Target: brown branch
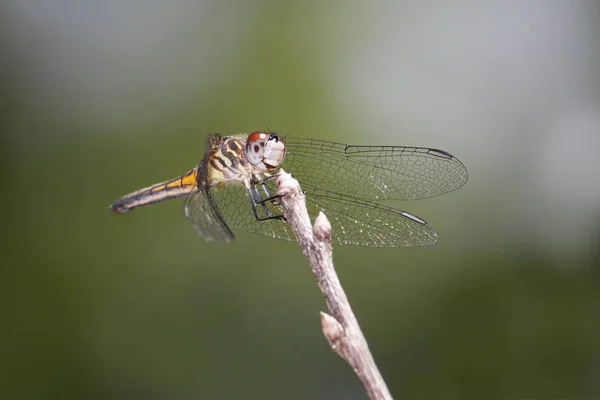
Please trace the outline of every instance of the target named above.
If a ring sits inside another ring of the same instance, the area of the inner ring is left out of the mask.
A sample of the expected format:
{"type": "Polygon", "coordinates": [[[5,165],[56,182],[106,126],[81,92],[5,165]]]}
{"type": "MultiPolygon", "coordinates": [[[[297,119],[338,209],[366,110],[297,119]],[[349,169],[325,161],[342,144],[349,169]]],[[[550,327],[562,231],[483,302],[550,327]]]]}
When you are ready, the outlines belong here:
{"type": "Polygon", "coordinates": [[[281,170],[278,175],[277,182],[277,194],[281,196],[281,201],[284,208],[284,216],[294,232],[304,254],[308,259],[319,286],[324,296],[331,315],[321,312],[321,322],[323,331],[333,350],[349,364],[364,384],[370,399],[384,400],[393,399],[374,361],[356,318],[353,313],[347,298],[335,271],[332,259],[331,234],[331,226],[325,215],[321,212],[316,219],[312,228],[305,201],[305,197],[297,181],[289,174],[281,170]]]}

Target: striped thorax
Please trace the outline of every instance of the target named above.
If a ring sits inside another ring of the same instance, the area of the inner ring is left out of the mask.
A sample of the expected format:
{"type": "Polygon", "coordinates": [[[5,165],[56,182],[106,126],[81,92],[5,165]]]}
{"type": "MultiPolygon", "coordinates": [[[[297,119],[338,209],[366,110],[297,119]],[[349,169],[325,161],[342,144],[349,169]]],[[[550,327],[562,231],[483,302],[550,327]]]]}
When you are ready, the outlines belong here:
{"type": "Polygon", "coordinates": [[[280,166],[284,159],[286,153],[284,141],[278,135],[262,132],[254,132],[247,136],[229,136],[215,141],[208,156],[208,187],[218,186],[219,184],[234,181],[239,181],[247,186],[249,182],[268,176],[269,172],[280,166]]]}

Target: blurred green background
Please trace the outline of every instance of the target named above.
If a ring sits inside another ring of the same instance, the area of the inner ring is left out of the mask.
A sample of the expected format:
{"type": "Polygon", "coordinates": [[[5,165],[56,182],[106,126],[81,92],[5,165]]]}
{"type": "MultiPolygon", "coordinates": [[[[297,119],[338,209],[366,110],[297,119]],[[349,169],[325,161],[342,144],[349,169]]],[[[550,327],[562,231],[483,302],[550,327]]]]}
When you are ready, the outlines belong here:
{"type": "Polygon", "coordinates": [[[334,248],[336,267],[383,376],[395,398],[435,399],[496,398],[600,398],[600,150],[600,5],[597,1],[371,2],[187,1],[7,1],[0,6],[0,110],[2,198],[2,304],[0,397],[8,399],[366,399],[365,391],[349,367],[331,351],[320,330],[319,311],[326,307],[298,245],[236,231],[238,241],[228,244],[203,242],[182,215],[182,201],[169,202],[116,217],[106,207],[122,194],[183,173],[200,161],[208,132],[228,134],[269,128],[276,132],[343,142],[428,146],[448,150],[466,163],[471,179],[460,191],[434,199],[394,204],[432,221],[441,235],[436,247],[403,249],[334,248]]]}

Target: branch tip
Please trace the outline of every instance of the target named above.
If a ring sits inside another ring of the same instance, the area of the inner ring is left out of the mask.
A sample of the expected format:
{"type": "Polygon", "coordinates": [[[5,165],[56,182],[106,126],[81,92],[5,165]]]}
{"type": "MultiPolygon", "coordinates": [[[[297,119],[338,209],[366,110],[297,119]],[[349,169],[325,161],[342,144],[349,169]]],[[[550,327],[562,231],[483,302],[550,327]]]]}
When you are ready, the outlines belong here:
{"type": "Polygon", "coordinates": [[[294,179],[293,179],[292,175],[286,172],[281,168],[277,176],[277,194],[284,195],[296,190],[300,192],[300,188],[298,182],[294,179]]]}

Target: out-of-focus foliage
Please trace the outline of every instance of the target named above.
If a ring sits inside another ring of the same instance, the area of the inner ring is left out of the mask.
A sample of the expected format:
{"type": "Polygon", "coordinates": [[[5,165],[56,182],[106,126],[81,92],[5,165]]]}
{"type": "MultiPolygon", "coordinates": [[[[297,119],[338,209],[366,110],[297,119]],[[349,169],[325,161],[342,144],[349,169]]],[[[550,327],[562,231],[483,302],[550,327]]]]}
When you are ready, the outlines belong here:
{"type": "Polygon", "coordinates": [[[344,2],[212,1],[7,2],[0,9],[0,114],[2,197],[2,305],[0,397],[5,398],[190,399],[194,398],[361,399],[366,395],[354,374],[330,349],[321,334],[318,313],[325,305],[297,245],[238,232],[232,244],[204,243],[182,217],[181,202],[170,202],[114,217],[106,207],[121,194],[183,173],[201,159],[207,132],[232,133],[262,129],[345,142],[433,146],[453,152],[468,166],[471,180],[458,192],[431,200],[396,204],[433,222],[441,234],[438,246],[415,249],[335,248],[335,264],[380,368],[396,398],[600,398],[600,287],[600,102],[599,3],[588,1],[498,2],[437,4],[384,2],[357,4],[344,2]]]}

